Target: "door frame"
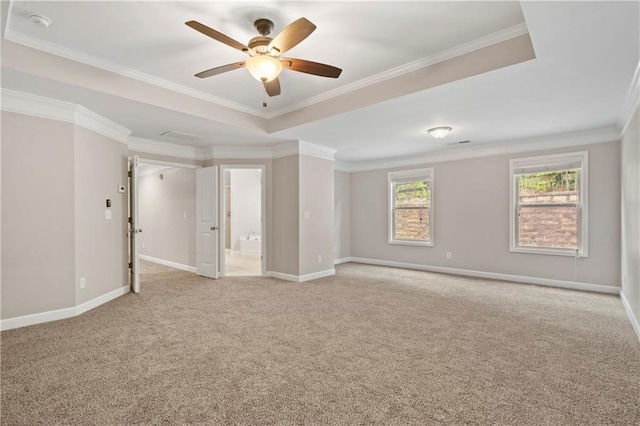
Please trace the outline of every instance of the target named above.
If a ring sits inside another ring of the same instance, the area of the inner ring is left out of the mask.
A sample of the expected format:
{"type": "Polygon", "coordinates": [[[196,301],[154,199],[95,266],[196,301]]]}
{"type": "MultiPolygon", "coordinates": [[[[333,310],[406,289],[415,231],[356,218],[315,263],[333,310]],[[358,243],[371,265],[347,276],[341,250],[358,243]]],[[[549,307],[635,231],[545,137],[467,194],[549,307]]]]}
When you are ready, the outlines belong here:
{"type": "MultiPolygon", "coordinates": [[[[169,168],[181,168],[194,169],[202,168],[203,166],[185,163],[173,162],[160,160],[156,160],[149,158],[145,158],[139,155],[128,156],[128,165],[134,156],[138,157],[137,165],[139,170],[140,166],[142,166],[146,164],[155,165],[167,166],[169,168]]],[[[140,191],[138,189],[135,194],[136,202],[139,204],[140,191]]],[[[133,202],[132,198],[127,196],[129,204],[129,212],[128,216],[130,216],[131,208],[131,203],[133,202]]],[[[192,232],[197,233],[197,222],[192,232]]],[[[140,240],[138,238],[135,244],[140,244],[140,240]]],[[[131,242],[129,245],[129,253],[131,253],[131,242]]],[[[140,250],[139,246],[137,251],[139,256],[140,250]]],[[[138,176],[139,178],[141,176],[138,169],[138,176]]],[[[128,224],[128,230],[132,227],[128,224]]],[[[139,278],[139,267],[137,272],[139,278]]],[[[194,191],[196,190],[194,183],[194,191]]]]}
{"type": "MultiPolygon", "coordinates": [[[[261,239],[261,275],[265,276],[266,272],[267,258],[266,241],[267,239],[265,222],[267,218],[266,213],[266,165],[262,164],[223,164],[219,166],[218,197],[219,195],[219,223],[221,236],[226,229],[226,197],[224,196],[225,190],[225,172],[229,170],[238,169],[257,169],[261,170],[261,227],[260,231],[261,239]]],[[[219,238],[219,272],[221,278],[225,276],[226,255],[224,238],[219,238]]]]}

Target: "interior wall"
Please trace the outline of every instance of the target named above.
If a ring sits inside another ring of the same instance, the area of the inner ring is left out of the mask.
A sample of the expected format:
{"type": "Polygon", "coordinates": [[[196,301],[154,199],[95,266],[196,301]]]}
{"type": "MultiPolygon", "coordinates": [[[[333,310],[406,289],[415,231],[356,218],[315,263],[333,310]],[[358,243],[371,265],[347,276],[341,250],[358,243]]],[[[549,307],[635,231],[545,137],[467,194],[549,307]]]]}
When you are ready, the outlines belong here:
{"type": "Polygon", "coordinates": [[[620,287],[620,143],[612,142],[560,149],[412,166],[402,168],[359,172],[351,174],[352,256],[357,257],[497,273],[597,284],[620,287]],[[570,257],[509,252],[509,159],[573,151],[589,151],[589,257],[577,259],[570,257]],[[434,167],[434,247],[425,247],[388,244],[388,190],[387,173],[393,170],[413,169],[423,167],[434,167]],[[446,252],[452,252],[452,259],[446,259],[446,252]]]}
{"type": "Polygon", "coordinates": [[[628,303],[636,319],[636,323],[640,322],[640,133],[640,109],[636,109],[635,113],[628,126],[622,140],[622,246],[622,292],[628,303]]]}
{"type": "Polygon", "coordinates": [[[75,306],[75,228],[74,195],[74,124],[67,123],[3,111],[1,115],[2,121],[1,189],[2,193],[2,259],[2,284],[1,291],[2,319],[71,307],[75,306]]]}
{"type": "Polygon", "coordinates": [[[351,257],[351,191],[350,193],[351,182],[350,173],[336,170],[334,174],[334,259],[341,259],[351,257]]]}
{"type": "Polygon", "coordinates": [[[304,155],[299,155],[299,205],[298,209],[299,231],[299,275],[306,275],[334,269],[333,246],[334,246],[334,165],[332,161],[304,155]]]}
{"type": "Polygon", "coordinates": [[[300,272],[299,255],[299,199],[300,195],[299,188],[299,155],[292,155],[273,160],[272,195],[272,223],[270,235],[271,246],[268,254],[270,261],[268,270],[291,275],[298,276],[300,272]]]}
{"type": "Polygon", "coordinates": [[[231,196],[231,251],[240,251],[239,242],[241,236],[247,236],[251,231],[258,236],[261,232],[261,218],[262,214],[261,203],[262,192],[261,181],[262,171],[258,169],[231,169],[230,174],[231,196]]]}
{"type": "Polygon", "coordinates": [[[127,149],[126,145],[76,125],[75,132],[75,263],[76,267],[75,282],[79,284],[81,276],[85,278],[85,289],[76,284],[76,305],[128,285],[128,258],[127,239],[128,193],[118,193],[118,185],[127,186],[127,149]],[[106,210],[111,211],[111,219],[105,219],[106,210]],[[111,208],[106,207],[106,199],[111,199],[111,208]]]}
{"type": "Polygon", "coordinates": [[[144,175],[139,177],[139,222],[143,232],[139,234],[139,249],[141,254],[155,258],[188,266],[196,267],[196,226],[195,222],[196,204],[195,169],[176,167],[172,167],[160,171],[144,175]],[[163,176],[162,181],[159,174],[163,176]]]}

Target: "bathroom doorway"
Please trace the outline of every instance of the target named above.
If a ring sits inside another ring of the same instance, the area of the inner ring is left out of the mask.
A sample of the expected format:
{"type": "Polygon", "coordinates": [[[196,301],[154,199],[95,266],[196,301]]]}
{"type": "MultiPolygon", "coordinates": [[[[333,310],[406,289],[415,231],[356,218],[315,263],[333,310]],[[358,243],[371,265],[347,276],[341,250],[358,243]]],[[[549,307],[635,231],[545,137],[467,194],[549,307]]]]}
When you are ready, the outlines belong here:
{"type": "Polygon", "coordinates": [[[221,233],[224,237],[220,239],[220,270],[221,276],[263,276],[266,269],[264,229],[265,205],[264,201],[265,187],[264,177],[265,165],[221,165],[220,170],[220,180],[221,184],[220,199],[220,223],[221,233]]]}

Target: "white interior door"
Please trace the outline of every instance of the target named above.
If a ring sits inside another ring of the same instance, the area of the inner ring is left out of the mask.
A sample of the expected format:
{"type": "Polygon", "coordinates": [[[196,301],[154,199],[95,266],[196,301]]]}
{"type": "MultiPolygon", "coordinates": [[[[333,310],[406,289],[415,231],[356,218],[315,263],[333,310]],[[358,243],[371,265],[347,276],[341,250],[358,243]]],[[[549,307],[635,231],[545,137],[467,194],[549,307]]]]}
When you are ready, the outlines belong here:
{"type": "Polygon", "coordinates": [[[131,285],[131,289],[135,294],[140,292],[138,248],[138,233],[143,231],[139,228],[138,207],[138,156],[135,156],[130,159],[129,170],[129,186],[130,202],[129,206],[130,211],[129,224],[130,250],[131,285]]]}
{"type": "Polygon", "coordinates": [[[218,245],[219,231],[217,201],[218,193],[217,176],[218,168],[214,166],[202,168],[196,170],[196,193],[197,249],[196,255],[197,271],[198,275],[214,278],[218,278],[218,245]]]}

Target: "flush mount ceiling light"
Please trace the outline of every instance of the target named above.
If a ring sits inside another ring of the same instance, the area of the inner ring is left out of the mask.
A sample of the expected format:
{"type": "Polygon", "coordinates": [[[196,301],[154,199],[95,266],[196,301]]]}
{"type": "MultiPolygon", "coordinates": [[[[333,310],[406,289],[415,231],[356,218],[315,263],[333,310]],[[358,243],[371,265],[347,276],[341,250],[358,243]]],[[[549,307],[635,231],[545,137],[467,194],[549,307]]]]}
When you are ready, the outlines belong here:
{"type": "Polygon", "coordinates": [[[32,22],[45,28],[49,27],[50,23],[51,25],[51,20],[48,18],[41,15],[35,14],[30,14],[29,17],[32,22]]]}
{"type": "Polygon", "coordinates": [[[452,129],[451,127],[436,127],[428,130],[428,131],[434,138],[439,139],[446,137],[452,129]]]}

